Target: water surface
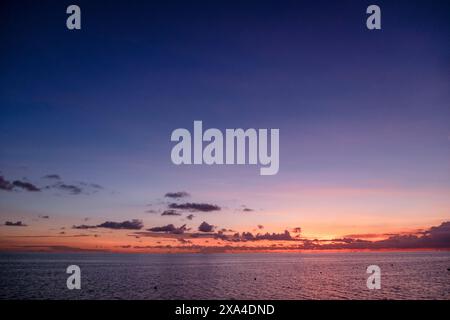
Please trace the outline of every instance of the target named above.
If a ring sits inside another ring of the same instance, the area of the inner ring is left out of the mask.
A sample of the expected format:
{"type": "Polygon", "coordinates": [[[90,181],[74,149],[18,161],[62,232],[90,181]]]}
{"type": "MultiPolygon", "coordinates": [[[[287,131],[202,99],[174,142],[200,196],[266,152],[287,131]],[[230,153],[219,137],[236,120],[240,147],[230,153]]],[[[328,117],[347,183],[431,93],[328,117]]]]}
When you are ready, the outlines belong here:
{"type": "Polygon", "coordinates": [[[295,253],[195,254],[129,254],[85,253],[68,254],[54,253],[0,254],[0,299],[450,299],[450,252],[376,252],[362,253],[295,253]],[[81,290],[67,290],[65,269],[73,263],[81,268],[81,290]],[[380,290],[368,290],[366,286],[366,267],[373,264],[380,266],[382,274],[380,290]]]}

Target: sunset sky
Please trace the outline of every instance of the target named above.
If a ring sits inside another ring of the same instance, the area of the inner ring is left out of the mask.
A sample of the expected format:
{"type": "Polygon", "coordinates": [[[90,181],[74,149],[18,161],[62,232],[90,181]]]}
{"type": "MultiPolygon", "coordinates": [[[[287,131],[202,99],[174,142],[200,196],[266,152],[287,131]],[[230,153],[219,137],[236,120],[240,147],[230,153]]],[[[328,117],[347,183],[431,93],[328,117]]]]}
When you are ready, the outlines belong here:
{"type": "Polygon", "coordinates": [[[82,13],[82,30],[72,31],[65,27],[67,2],[12,2],[0,8],[2,46],[0,64],[0,250],[47,250],[51,251],[86,250],[165,252],[217,250],[326,249],[377,249],[450,248],[450,151],[450,43],[448,38],[450,5],[448,1],[376,1],[382,11],[382,30],[370,31],[366,28],[366,8],[372,1],[248,1],[166,1],[157,3],[137,1],[77,1],[82,13]],[[193,120],[201,120],[205,128],[276,128],[280,130],[280,169],[276,176],[261,176],[256,165],[177,166],[172,163],[170,134],[179,127],[193,131],[193,120]]]}

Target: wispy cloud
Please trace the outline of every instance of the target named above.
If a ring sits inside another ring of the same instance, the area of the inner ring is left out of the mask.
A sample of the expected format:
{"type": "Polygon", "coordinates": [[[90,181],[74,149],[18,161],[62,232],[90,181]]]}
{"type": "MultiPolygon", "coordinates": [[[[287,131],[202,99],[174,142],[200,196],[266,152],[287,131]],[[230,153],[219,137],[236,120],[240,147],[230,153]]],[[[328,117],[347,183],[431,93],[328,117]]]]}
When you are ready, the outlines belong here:
{"type": "Polygon", "coordinates": [[[42,177],[45,179],[57,180],[61,180],[61,177],[57,174],[48,174],[42,177]]]}
{"type": "Polygon", "coordinates": [[[6,221],[4,225],[6,226],[17,227],[25,227],[28,226],[21,221],[14,222],[8,221],[6,221]]]}
{"type": "Polygon", "coordinates": [[[5,177],[1,176],[0,177],[0,190],[10,191],[13,190],[14,186],[11,182],[3,178],[5,177]]]}
{"type": "Polygon", "coordinates": [[[42,177],[44,179],[53,181],[52,184],[40,187],[33,183],[26,181],[27,179],[18,180],[10,181],[6,179],[2,176],[0,176],[0,190],[10,191],[17,190],[21,190],[31,192],[38,192],[48,190],[56,190],[68,193],[73,195],[86,194],[90,194],[95,193],[105,188],[98,184],[82,182],[76,183],[66,183],[62,181],[61,177],[57,174],[49,174],[42,177]]]}
{"type": "Polygon", "coordinates": [[[95,225],[86,225],[82,224],[84,225],[75,225],[71,227],[74,229],[95,229],[99,227],[95,225]]]}
{"type": "Polygon", "coordinates": [[[81,187],[74,185],[62,183],[58,183],[52,186],[52,187],[59,190],[66,191],[71,194],[76,195],[80,194],[84,191],[83,190],[81,187]]]}
{"type": "Polygon", "coordinates": [[[223,238],[223,240],[236,241],[250,241],[269,240],[284,241],[288,241],[293,240],[292,236],[290,235],[289,231],[286,230],[282,233],[271,233],[259,234],[259,233],[255,235],[250,232],[235,233],[233,236],[223,238]]]}
{"type": "Polygon", "coordinates": [[[37,192],[42,191],[38,187],[31,183],[26,181],[18,180],[11,182],[7,180],[2,176],[0,176],[0,190],[8,191],[12,191],[14,189],[20,189],[26,191],[33,192],[37,192]]]}
{"type": "Polygon", "coordinates": [[[24,245],[22,246],[18,246],[18,248],[21,248],[28,251],[28,250],[33,249],[38,251],[49,252],[102,252],[107,251],[109,250],[101,249],[96,249],[82,248],[69,246],[59,245],[24,245]]]}

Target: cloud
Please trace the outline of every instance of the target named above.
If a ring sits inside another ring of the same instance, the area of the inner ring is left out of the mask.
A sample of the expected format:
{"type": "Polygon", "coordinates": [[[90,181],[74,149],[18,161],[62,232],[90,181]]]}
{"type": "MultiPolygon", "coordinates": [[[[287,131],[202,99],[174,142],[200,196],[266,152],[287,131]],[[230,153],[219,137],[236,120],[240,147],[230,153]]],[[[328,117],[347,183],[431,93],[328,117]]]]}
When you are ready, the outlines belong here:
{"type": "Polygon", "coordinates": [[[191,196],[190,195],[190,194],[186,192],[182,191],[178,192],[169,192],[165,194],[165,197],[175,199],[183,198],[191,196]]]}
{"type": "Polygon", "coordinates": [[[119,222],[107,221],[101,224],[97,225],[81,225],[77,226],[75,225],[71,228],[76,229],[86,229],[105,228],[119,230],[139,230],[143,228],[143,224],[141,220],[136,219],[132,219],[134,220],[119,222]]]}
{"type": "Polygon", "coordinates": [[[183,234],[186,229],[186,224],[178,228],[176,227],[172,224],[168,224],[168,225],[160,227],[154,227],[147,229],[147,231],[154,232],[162,232],[176,234],[183,234]]]}
{"type": "Polygon", "coordinates": [[[49,174],[47,175],[46,175],[42,178],[47,179],[59,180],[62,178],[57,174],[49,174]]]}
{"type": "Polygon", "coordinates": [[[177,241],[180,246],[161,245],[161,241],[156,242],[160,245],[136,246],[132,248],[139,249],[159,249],[164,250],[169,248],[174,250],[178,249],[187,250],[190,252],[237,252],[235,251],[248,252],[274,250],[302,250],[313,249],[317,250],[332,249],[359,249],[363,250],[367,249],[371,250],[382,249],[412,249],[416,248],[431,249],[446,249],[450,248],[450,221],[441,224],[419,232],[409,234],[403,233],[395,234],[390,236],[384,240],[376,241],[371,241],[344,237],[340,238],[325,240],[311,240],[298,237],[292,237],[288,231],[277,233],[253,234],[249,232],[237,233],[230,235],[223,233],[223,229],[216,233],[210,233],[212,225],[204,222],[205,229],[199,227],[199,232],[191,233],[187,233],[186,224],[180,227],[176,227],[172,224],[160,227],[151,228],[144,232],[134,232],[133,236],[140,236],[165,238],[169,238],[177,241]],[[215,246],[211,240],[211,244],[204,245],[209,241],[203,241],[201,245],[196,243],[196,238],[201,239],[214,239],[233,242],[241,242],[264,240],[259,244],[245,245],[241,243],[235,246],[228,245],[215,246]]]}
{"type": "Polygon", "coordinates": [[[166,210],[162,212],[161,216],[178,216],[182,215],[175,210],[169,209],[170,210],[166,210]]]}
{"type": "Polygon", "coordinates": [[[246,212],[253,212],[254,210],[250,208],[245,208],[241,211],[246,212]]]}
{"type": "Polygon", "coordinates": [[[17,187],[23,189],[27,191],[33,192],[37,192],[41,191],[40,189],[31,183],[18,180],[15,180],[13,183],[14,187],[17,187]]]}
{"type": "Polygon", "coordinates": [[[258,227],[258,229],[264,229],[264,226],[260,224],[256,227],[258,227]]]}
{"type": "Polygon", "coordinates": [[[292,240],[292,238],[289,232],[290,231],[285,230],[284,233],[274,233],[270,234],[268,233],[260,235],[259,234],[256,236],[256,240],[292,240]]]}
{"type": "Polygon", "coordinates": [[[72,228],[75,229],[94,229],[98,228],[98,226],[92,225],[86,225],[82,224],[84,225],[73,225],[72,228]]]}
{"type": "Polygon", "coordinates": [[[100,228],[118,229],[139,230],[143,228],[143,224],[141,220],[135,219],[134,219],[130,221],[116,222],[108,221],[98,225],[96,226],[100,228]]]}
{"type": "Polygon", "coordinates": [[[82,189],[81,187],[74,185],[67,184],[61,183],[59,183],[53,186],[53,187],[61,190],[69,192],[71,194],[76,195],[81,194],[83,190],[82,189]]]}
{"type": "Polygon", "coordinates": [[[345,238],[328,240],[329,243],[321,244],[314,241],[304,241],[303,246],[308,249],[446,249],[450,248],[450,221],[447,221],[438,226],[434,226],[417,234],[407,234],[403,233],[399,234],[394,234],[383,240],[373,241],[343,237],[345,238]]]}
{"type": "Polygon", "coordinates": [[[12,183],[6,180],[5,180],[3,176],[0,176],[0,190],[2,190],[11,191],[14,187],[12,183]]]}
{"type": "MultiPolygon", "coordinates": [[[[379,234],[369,233],[366,233],[362,234],[353,234],[345,235],[344,238],[362,239],[380,238],[381,238],[387,235],[385,234],[379,234]]],[[[391,236],[390,234],[389,236],[391,236]]]]}
{"type": "Polygon", "coordinates": [[[185,217],[189,220],[192,220],[195,216],[192,214],[190,214],[187,216],[185,217]]]}
{"type": "Polygon", "coordinates": [[[104,188],[98,184],[92,183],[86,183],[82,182],[75,184],[71,184],[63,183],[60,176],[56,174],[48,174],[42,178],[56,181],[52,185],[48,185],[42,188],[39,187],[32,183],[22,180],[16,180],[12,182],[8,181],[2,176],[0,176],[0,190],[12,191],[14,189],[20,189],[31,192],[38,192],[44,190],[54,189],[62,191],[67,192],[74,195],[83,194],[81,193],[90,194],[95,193],[99,190],[104,188]]]}
{"type": "Polygon", "coordinates": [[[73,195],[85,194],[89,195],[90,194],[96,193],[100,190],[104,189],[104,187],[98,184],[92,183],[80,182],[69,184],[61,181],[58,179],[53,179],[55,180],[59,180],[59,181],[58,181],[52,185],[46,186],[45,189],[53,189],[61,191],[66,192],[73,195]]]}
{"type": "Polygon", "coordinates": [[[90,237],[96,237],[99,235],[95,234],[94,235],[90,234],[84,234],[66,235],[61,235],[66,233],[59,233],[59,235],[32,235],[16,236],[12,236],[10,237],[21,238],[71,238],[90,237]]]}
{"type": "Polygon", "coordinates": [[[26,227],[27,225],[23,223],[22,222],[22,221],[13,222],[9,221],[6,221],[4,225],[6,226],[21,227],[26,227]]]}
{"type": "Polygon", "coordinates": [[[93,188],[98,189],[104,189],[104,187],[98,184],[94,183],[89,183],[88,185],[93,188]]]}
{"type": "Polygon", "coordinates": [[[44,219],[48,219],[51,218],[47,215],[39,215],[39,218],[44,219]]]}
{"type": "Polygon", "coordinates": [[[208,223],[204,221],[199,225],[198,230],[201,232],[210,232],[214,231],[215,226],[213,225],[208,224],[208,223]]]}
{"type": "Polygon", "coordinates": [[[0,176],[0,190],[11,191],[15,188],[23,189],[23,190],[31,192],[37,192],[42,191],[38,187],[31,183],[24,181],[16,180],[12,182],[11,182],[7,180],[2,176],[0,176]]]}
{"type": "Polygon", "coordinates": [[[169,208],[174,209],[186,210],[193,211],[209,212],[214,211],[218,211],[222,209],[219,206],[210,204],[202,203],[182,203],[184,204],[171,203],[170,205],[169,203],[169,208]]]}

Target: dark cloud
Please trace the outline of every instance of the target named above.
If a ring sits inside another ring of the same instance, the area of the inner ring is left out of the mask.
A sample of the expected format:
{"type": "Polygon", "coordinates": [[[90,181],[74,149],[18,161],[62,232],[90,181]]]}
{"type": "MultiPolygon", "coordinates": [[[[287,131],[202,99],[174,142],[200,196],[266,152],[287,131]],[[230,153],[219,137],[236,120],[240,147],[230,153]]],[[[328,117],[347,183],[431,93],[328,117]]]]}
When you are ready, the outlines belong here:
{"type": "Polygon", "coordinates": [[[97,225],[81,225],[77,226],[75,225],[71,228],[76,229],[86,229],[105,228],[119,230],[139,230],[143,228],[143,224],[141,220],[136,219],[132,219],[134,220],[119,222],[107,221],[101,224],[97,225]]]}
{"type": "Polygon", "coordinates": [[[166,210],[162,212],[161,216],[180,216],[181,214],[175,210],[171,209],[167,210],[166,210]]]}
{"type": "Polygon", "coordinates": [[[284,233],[275,233],[269,234],[271,233],[259,234],[254,235],[250,232],[243,232],[242,234],[236,233],[230,238],[225,239],[227,240],[236,241],[251,241],[266,240],[287,241],[293,240],[292,236],[290,235],[289,231],[285,230],[284,233]]]}
{"type": "Polygon", "coordinates": [[[31,183],[25,181],[17,180],[11,182],[7,180],[2,176],[0,176],[0,190],[12,191],[14,188],[18,188],[27,191],[33,192],[37,192],[42,191],[38,187],[31,183]]]}
{"type": "Polygon", "coordinates": [[[168,224],[168,225],[160,227],[155,227],[147,229],[147,231],[154,232],[160,232],[176,234],[183,234],[186,229],[186,225],[184,225],[178,228],[176,227],[172,224],[168,224]]]}
{"type": "Polygon", "coordinates": [[[61,177],[56,174],[50,174],[43,177],[43,178],[56,181],[54,184],[46,186],[42,188],[38,187],[32,183],[22,180],[16,180],[12,182],[9,181],[0,176],[0,190],[12,191],[15,188],[25,190],[25,191],[36,192],[44,190],[54,189],[69,193],[74,195],[83,194],[81,193],[89,194],[97,192],[101,189],[105,189],[103,187],[97,184],[93,183],[86,183],[82,182],[77,184],[68,184],[61,181],[61,177]]]}
{"type": "Polygon", "coordinates": [[[264,226],[260,224],[256,227],[258,227],[258,229],[264,229],[264,226]]]}
{"type": "Polygon", "coordinates": [[[165,194],[165,197],[175,199],[183,198],[191,196],[190,195],[190,194],[186,192],[182,191],[178,192],[169,192],[165,194]]]}
{"type": "Polygon", "coordinates": [[[44,219],[48,219],[51,218],[47,215],[39,215],[39,218],[44,219]]]}
{"type": "MultiPolygon", "coordinates": [[[[344,238],[362,239],[380,238],[385,236],[388,234],[375,234],[369,233],[371,234],[353,234],[345,235],[344,238]]],[[[392,236],[392,234],[387,235],[390,236],[392,236]]]]}
{"type": "Polygon", "coordinates": [[[190,214],[187,216],[185,217],[189,220],[192,220],[195,216],[192,214],[190,214]]]}
{"type": "Polygon", "coordinates": [[[193,211],[209,212],[214,211],[218,211],[222,209],[219,206],[210,204],[202,203],[182,203],[184,204],[171,203],[170,205],[169,203],[169,208],[174,209],[186,210],[193,211]]]}
{"type": "Polygon", "coordinates": [[[201,232],[210,232],[214,231],[215,226],[213,225],[208,224],[208,223],[204,221],[199,225],[198,230],[201,232]]]}
{"type": "Polygon", "coordinates": [[[59,180],[62,178],[57,174],[49,174],[47,175],[46,175],[42,178],[47,179],[59,180]]]}
{"type": "Polygon", "coordinates": [[[434,226],[427,230],[422,232],[422,236],[414,235],[395,235],[390,237],[385,240],[376,241],[372,244],[376,247],[383,248],[450,248],[450,221],[447,221],[438,226],[434,226]]]}
{"type": "Polygon", "coordinates": [[[139,230],[143,228],[143,224],[141,220],[135,219],[134,219],[130,221],[116,222],[108,221],[98,225],[97,227],[101,228],[118,229],[139,230]]]}
{"type": "Polygon", "coordinates": [[[6,226],[21,227],[26,227],[27,225],[23,223],[22,222],[22,221],[13,222],[9,221],[6,221],[4,225],[6,226]]]}
{"type": "Polygon", "coordinates": [[[5,180],[3,176],[0,176],[0,190],[2,190],[11,191],[14,187],[12,183],[6,180],[5,180]]]}
{"type": "Polygon", "coordinates": [[[159,227],[154,227],[147,229],[148,231],[155,232],[171,232],[175,230],[177,228],[172,224],[170,224],[165,226],[159,227]]]}
{"type": "Polygon", "coordinates": [[[14,187],[17,187],[27,191],[34,192],[39,192],[40,190],[40,189],[31,183],[18,180],[15,180],[13,183],[14,187]]]}
{"type": "Polygon", "coordinates": [[[158,211],[156,210],[151,209],[144,212],[148,213],[158,213],[158,211]]]}
{"type": "Polygon", "coordinates": [[[98,226],[92,225],[86,225],[82,224],[84,225],[73,225],[72,228],[75,229],[94,229],[98,228],[98,226]]]}
{"type": "Polygon", "coordinates": [[[246,212],[252,212],[255,210],[248,208],[244,208],[243,211],[246,212]]]}
{"type": "Polygon", "coordinates": [[[242,232],[242,233],[240,236],[239,233],[234,234],[233,239],[236,240],[245,240],[243,241],[251,240],[255,240],[255,236],[250,232],[242,232]]]}

